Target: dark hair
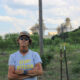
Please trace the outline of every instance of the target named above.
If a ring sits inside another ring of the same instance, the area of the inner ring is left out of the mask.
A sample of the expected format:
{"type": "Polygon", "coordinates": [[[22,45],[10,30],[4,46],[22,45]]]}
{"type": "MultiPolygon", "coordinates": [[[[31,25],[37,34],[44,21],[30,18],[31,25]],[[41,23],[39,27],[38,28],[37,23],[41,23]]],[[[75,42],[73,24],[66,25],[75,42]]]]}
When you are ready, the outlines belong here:
{"type": "Polygon", "coordinates": [[[32,42],[32,39],[30,37],[29,39],[29,43],[31,46],[32,42]]]}

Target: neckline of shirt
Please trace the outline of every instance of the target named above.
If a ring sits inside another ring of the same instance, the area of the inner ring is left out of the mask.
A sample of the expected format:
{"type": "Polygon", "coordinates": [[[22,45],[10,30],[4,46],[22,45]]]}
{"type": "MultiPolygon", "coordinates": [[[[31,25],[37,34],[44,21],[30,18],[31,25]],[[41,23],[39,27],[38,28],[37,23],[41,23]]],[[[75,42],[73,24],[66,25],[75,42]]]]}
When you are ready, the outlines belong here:
{"type": "Polygon", "coordinates": [[[27,53],[23,56],[20,51],[20,49],[18,52],[20,55],[24,57],[29,54],[30,50],[30,48],[27,53]]]}

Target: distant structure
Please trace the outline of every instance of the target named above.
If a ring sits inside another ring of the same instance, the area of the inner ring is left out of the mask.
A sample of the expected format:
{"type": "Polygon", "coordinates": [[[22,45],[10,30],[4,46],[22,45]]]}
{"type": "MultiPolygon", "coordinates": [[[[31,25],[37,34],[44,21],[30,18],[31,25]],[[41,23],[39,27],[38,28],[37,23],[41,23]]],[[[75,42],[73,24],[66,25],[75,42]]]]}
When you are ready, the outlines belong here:
{"type": "Polygon", "coordinates": [[[32,32],[29,32],[30,35],[32,35],[32,32]]]}
{"type": "Polygon", "coordinates": [[[48,36],[53,36],[57,34],[57,32],[48,32],[48,36]]]}
{"type": "Polygon", "coordinates": [[[70,20],[70,18],[66,18],[65,23],[62,23],[59,27],[58,25],[57,32],[59,34],[61,34],[63,32],[68,32],[72,30],[72,26],[70,20]]]}
{"type": "MultiPolygon", "coordinates": [[[[30,29],[32,32],[32,34],[37,33],[39,34],[39,24],[36,23],[35,25],[30,28],[30,29]]],[[[46,29],[46,27],[43,23],[43,36],[45,31],[46,29]]]]}

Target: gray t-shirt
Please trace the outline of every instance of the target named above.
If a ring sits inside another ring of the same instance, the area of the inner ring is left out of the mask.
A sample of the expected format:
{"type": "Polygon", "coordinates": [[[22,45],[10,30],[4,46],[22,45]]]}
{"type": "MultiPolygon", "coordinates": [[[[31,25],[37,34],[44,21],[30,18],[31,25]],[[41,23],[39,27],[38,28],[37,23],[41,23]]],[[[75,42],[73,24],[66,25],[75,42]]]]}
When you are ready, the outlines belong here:
{"type": "MultiPolygon", "coordinates": [[[[18,69],[23,70],[32,70],[34,68],[35,64],[40,63],[42,63],[42,61],[38,53],[33,51],[29,49],[28,53],[24,56],[19,52],[21,51],[18,51],[10,55],[8,65],[12,65],[15,66],[15,70],[20,70],[18,69]]],[[[37,80],[37,76],[33,77],[24,79],[25,80],[37,80]]]]}

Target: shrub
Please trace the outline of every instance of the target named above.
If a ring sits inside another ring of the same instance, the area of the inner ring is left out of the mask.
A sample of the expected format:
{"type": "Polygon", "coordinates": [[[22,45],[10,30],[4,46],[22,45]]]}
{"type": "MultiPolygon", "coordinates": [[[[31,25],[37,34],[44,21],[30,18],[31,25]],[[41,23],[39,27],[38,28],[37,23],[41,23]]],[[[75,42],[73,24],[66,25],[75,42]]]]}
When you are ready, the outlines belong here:
{"type": "Polygon", "coordinates": [[[46,68],[46,67],[49,63],[53,57],[53,54],[51,53],[52,54],[48,53],[46,54],[44,54],[41,56],[43,63],[42,62],[43,69],[46,68]]]}
{"type": "Polygon", "coordinates": [[[73,69],[72,67],[72,72],[75,73],[80,73],[80,63],[80,59],[78,57],[79,60],[79,61],[78,61],[75,63],[73,69]]]}
{"type": "Polygon", "coordinates": [[[80,63],[79,65],[75,65],[72,69],[72,72],[75,73],[80,73],[80,63]]]}

